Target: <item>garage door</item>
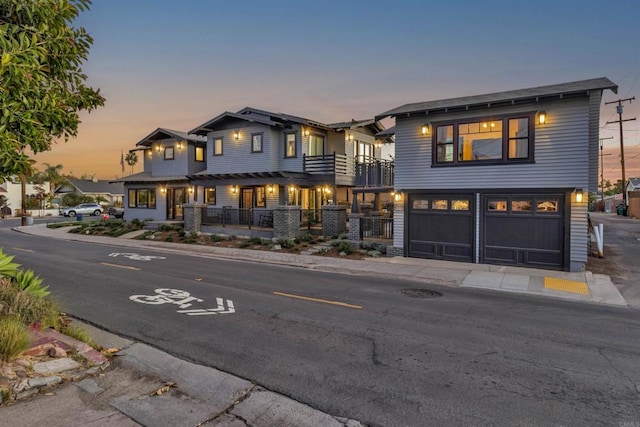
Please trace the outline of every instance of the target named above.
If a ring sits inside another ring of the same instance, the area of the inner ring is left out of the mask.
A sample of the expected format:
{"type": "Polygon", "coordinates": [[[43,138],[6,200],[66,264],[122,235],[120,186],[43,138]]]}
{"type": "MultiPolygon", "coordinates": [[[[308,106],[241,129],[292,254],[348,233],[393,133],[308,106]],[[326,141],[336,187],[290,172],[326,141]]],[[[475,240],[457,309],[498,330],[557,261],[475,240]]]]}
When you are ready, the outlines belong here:
{"type": "Polygon", "coordinates": [[[482,200],[482,226],[481,239],[482,251],[481,262],[508,265],[518,265],[543,268],[564,269],[564,194],[528,195],[483,195],[482,200]]]}
{"type": "Polygon", "coordinates": [[[473,262],[473,218],[474,206],[472,194],[447,195],[427,194],[409,194],[408,243],[408,256],[413,257],[440,259],[458,261],[473,262]]]}

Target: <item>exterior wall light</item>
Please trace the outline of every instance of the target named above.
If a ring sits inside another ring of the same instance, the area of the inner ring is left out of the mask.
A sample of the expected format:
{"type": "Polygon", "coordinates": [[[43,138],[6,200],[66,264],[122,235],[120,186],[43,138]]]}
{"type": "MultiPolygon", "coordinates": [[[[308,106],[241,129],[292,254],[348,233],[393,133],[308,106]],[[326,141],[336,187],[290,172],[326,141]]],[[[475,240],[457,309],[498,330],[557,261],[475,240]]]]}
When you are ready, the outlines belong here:
{"type": "Polygon", "coordinates": [[[398,192],[394,192],[396,193],[393,193],[394,199],[394,201],[399,202],[402,200],[402,193],[398,192]]]}
{"type": "Polygon", "coordinates": [[[150,148],[146,150],[149,156],[152,156],[152,149],[150,148]]]}
{"type": "Polygon", "coordinates": [[[273,194],[274,192],[274,185],[269,185],[267,188],[269,194],[273,194]]]}
{"type": "Polygon", "coordinates": [[[295,190],[294,186],[289,186],[289,193],[293,194],[295,190]]]}
{"type": "Polygon", "coordinates": [[[310,136],[310,132],[308,128],[304,128],[303,126],[302,130],[302,134],[307,137],[310,136]]]}
{"type": "Polygon", "coordinates": [[[237,186],[235,185],[231,187],[231,190],[232,194],[236,194],[237,192],[237,186]]]}
{"type": "Polygon", "coordinates": [[[165,194],[166,192],[166,187],[162,186],[160,189],[161,194],[165,194]]]}
{"type": "Polygon", "coordinates": [[[538,119],[537,121],[539,125],[543,125],[546,124],[547,119],[547,115],[546,111],[540,111],[537,113],[538,119]]]}
{"type": "Polygon", "coordinates": [[[176,145],[179,150],[183,148],[183,141],[178,141],[176,145]]]}
{"type": "Polygon", "coordinates": [[[156,144],[156,152],[160,152],[161,151],[161,147],[160,144],[156,144]]]}
{"type": "Polygon", "coordinates": [[[189,193],[192,194],[194,193],[194,188],[195,187],[191,186],[189,188],[189,193]]]}
{"type": "Polygon", "coordinates": [[[583,190],[581,189],[577,189],[575,190],[576,194],[575,199],[576,203],[582,203],[583,201],[583,190]]]}
{"type": "Polygon", "coordinates": [[[239,140],[240,134],[237,130],[235,133],[234,131],[234,138],[237,142],[239,140]]]}
{"type": "Polygon", "coordinates": [[[347,133],[347,140],[349,141],[353,141],[354,139],[354,135],[351,133],[347,133]]]}
{"type": "Polygon", "coordinates": [[[423,136],[427,136],[431,134],[431,127],[430,123],[426,123],[421,126],[421,133],[423,136]]]}

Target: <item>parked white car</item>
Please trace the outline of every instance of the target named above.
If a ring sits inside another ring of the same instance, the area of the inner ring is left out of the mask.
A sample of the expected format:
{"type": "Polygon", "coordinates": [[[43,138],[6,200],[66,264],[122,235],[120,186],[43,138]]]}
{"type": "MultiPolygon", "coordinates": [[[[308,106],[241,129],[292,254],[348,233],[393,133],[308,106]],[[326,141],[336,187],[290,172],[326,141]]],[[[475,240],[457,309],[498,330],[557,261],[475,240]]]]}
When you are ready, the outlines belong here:
{"type": "Polygon", "coordinates": [[[73,217],[78,214],[87,215],[95,215],[97,216],[103,214],[103,208],[99,204],[93,203],[84,203],[74,207],[64,208],[59,210],[60,215],[67,217],[73,217]]]}

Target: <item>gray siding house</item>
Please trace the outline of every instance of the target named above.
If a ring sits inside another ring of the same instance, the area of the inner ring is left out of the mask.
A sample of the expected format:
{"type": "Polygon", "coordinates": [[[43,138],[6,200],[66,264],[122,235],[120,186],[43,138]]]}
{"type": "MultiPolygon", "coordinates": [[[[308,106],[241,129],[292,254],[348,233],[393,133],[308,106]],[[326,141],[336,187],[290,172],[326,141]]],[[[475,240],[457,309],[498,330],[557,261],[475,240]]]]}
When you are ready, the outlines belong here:
{"type": "Polygon", "coordinates": [[[401,196],[395,205],[393,251],[404,256],[577,271],[582,270],[587,259],[587,192],[597,190],[599,115],[603,90],[617,91],[617,86],[606,77],[587,80],[483,95],[407,104],[381,114],[376,118],[395,117],[395,192],[401,196]]]}
{"type": "Polygon", "coordinates": [[[136,143],[136,149],[130,150],[138,152],[139,161],[143,160],[143,172],[124,177],[117,181],[124,183],[125,190],[124,205],[126,218],[131,219],[136,218],[142,220],[148,219],[160,221],[165,220],[183,220],[183,204],[192,203],[197,197],[196,190],[186,176],[197,173],[206,169],[206,139],[196,135],[190,135],[184,132],[162,128],[158,128],[136,143]]]}
{"type": "Polygon", "coordinates": [[[269,210],[280,205],[297,205],[306,210],[319,210],[324,204],[349,204],[351,189],[356,183],[355,164],[360,159],[379,156],[381,150],[375,146],[375,134],[384,129],[376,120],[355,121],[331,124],[326,124],[295,116],[247,107],[237,112],[226,112],[194,128],[190,133],[207,138],[206,170],[188,175],[197,190],[197,201],[213,208],[225,207],[243,210],[269,210]]]}

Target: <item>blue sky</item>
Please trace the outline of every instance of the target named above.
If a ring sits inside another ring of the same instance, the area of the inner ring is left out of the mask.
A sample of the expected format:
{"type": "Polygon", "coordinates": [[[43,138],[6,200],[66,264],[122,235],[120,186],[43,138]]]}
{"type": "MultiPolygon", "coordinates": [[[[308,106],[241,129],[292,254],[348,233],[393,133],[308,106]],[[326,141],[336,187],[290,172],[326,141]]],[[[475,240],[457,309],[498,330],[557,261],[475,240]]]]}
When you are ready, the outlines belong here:
{"type": "MultiPolygon", "coordinates": [[[[397,1],[211,0],[95,0],[90,10],[82,14],[76,25],[85,27],[95,39],[85,71],[92,86],[100,88],[107,99],[106,106],[84,117],[78,137],[36,157],[38,161],[64,165],[63,172],[96,174],[97,178],[110,179],[121,173],[119,162],[121,149],[125,151],[158,126],[187,131],[224,111],[250,106],[307,117],[317,121],[329,122],[370,117],[406,103],[501,91],[606,76],[620,85],[619,95],[605,92],[605,100],[640,95],[640,1],[557,0],[553,1],[397,1]]],[[[628,175],[640,176],[640,125],[636,122],[625,123],[625,156],[630,160],[628,175]]],[[[604,178],[615,178],[619,143],[617,126],[603,124],[602,137],[615,136],[606,146],[609,152],[604,178]]],[[[614,106],[602,106],[602,121],[616,120],[614,106]]],[[[639,100],[625,108],[625,117],[640,116],[639,100]]]]}

